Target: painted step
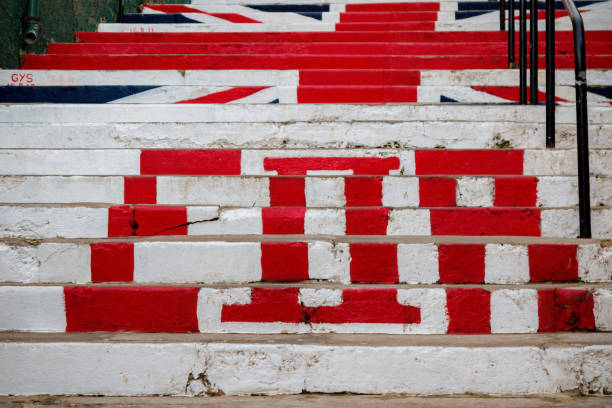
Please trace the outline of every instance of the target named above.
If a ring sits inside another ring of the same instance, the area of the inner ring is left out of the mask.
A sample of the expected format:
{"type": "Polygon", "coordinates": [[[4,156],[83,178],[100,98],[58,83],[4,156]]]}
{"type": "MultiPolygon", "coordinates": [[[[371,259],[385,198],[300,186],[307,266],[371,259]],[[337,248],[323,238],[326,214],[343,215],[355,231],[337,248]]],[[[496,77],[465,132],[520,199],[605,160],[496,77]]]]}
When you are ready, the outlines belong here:
{"type": "Polygon", "coordinates": [[[612,331],[612,290],[602,284],[592,287],[584,284],[570,288],[547,285],[537,289],[514,288],[509,290],[490,286],[434,288],[383,288],[267,287],[236,287],[220,289],[192,286],[137,286],[0,286],[0,331],[91,332],[101,331],[239,333],[375,333],[398,334],[466,334],[517,333],[543,333],[581,330],[588,331],[612,331]]]}
{"type": "MultiPolygon", "coordinates": [[[[441,59],[431,56],[363,56],[341,55],[330,56],[308,55],[177,55],[154,56],[144,55],[118,56],[113,55],[101,57],[94,55],[26,55],[21,69],[65,69],[90,70],[151,69],[155,70],[166,69],[176,70],[187,69],[337,69],[404,69],[408,70],[431,69],[502,69],[507,67],[507,55],[489,56],[447,56],[441,59]]],[[[612,65],[612,56],[587,56],[587,68],[592,69],[609,69],[612,65]]],[[[568,69],[574,67],[574,58],[570,56],[557,56],[556,64],[559,69],[568,69]]],[[[545,57],[539,57],[539,64],[545,65],[545,57]]]]}
{"type": "Polygon", "coordinates": [[[550,282],[582,282],[589,283],[612,282],[612,248],[604,243],[535,243],[529,244],[507,243],[458,243],[448,242],[428,243],[304,241],[226,242],[221,241],[201,242],[180,241],[126,242],[101,241],[89,244],[43,242],[35,246],[24,243],[0,243],[0,265],[5,265],[0,274],[0,283],[46,284],[51,283],[78,284],[120,282],[139,284],[244,284],[256,282],[293,282],[314,281],[322,283],[398,284],[443,285],[472,284],[520,284],[550,282]]]}
{"type": "MultiPolygon", "coordinates": [[[[144,32],[124,33],[78,32],[74,34],[78,43],[155,43],[176,42],[183,43],[206,42],[444,42],[500,42],[507,43],[507,33],[497,29],[486,32],[366,32],[321,32],[301,33],[297,32],[277,33],[238,33],[234,32],[222,33],[203,32],[195,33],[166,33],[144,32]]],[[[604,42],[610,41],[611,30],[602,30],[600,31],[587,31],[585,34],[587,42],[595,41],[604,42]]],[[[567,42],[573,41],[573,31],[557,31],[555,40],[567,42]]],[[[545,41],[545,32],[539,31],[538,36],[539,41],[545,41]]]]}
{"type": "MultiPolygon", "coordinates": [[[[0,86],[229,86],[286,86],[309,85],[388,85],[459,86],[515,86],[519,81],[519,71],[506,69],[498,70],[466,70],[456,71],[434,70],[420,71],[398,70],[373,70],[217,70],[157,71],[153,70],[141,71],[89,71],[67,70],[0,70],[0,86]]],[[[588,85],[599,87],[612,84],[612,70],[588,70],[588,85]]],[[[556,85],[575,85],[575,74],[573,70],[556,70],[556,85]]],[[[541,69],[538,73],[538,84],[545,85],[545,71],[541,69]]]]}
{"type": "MultiPolygon", "coordinates": [[[[548,394],[542,404],[560,408],[566,401],[556,405],[561,392],[600,394],[609,389],[612,355],[610,334],[590,333],[519,335],[496,335],[495,339],[472,336],[436,336],[308,335],[302,336],[192,335],[165,335],[166,341],[159,341],[159,336],[138,334],[105,334],[103,342],[100,335],[22,334],[4,334],[0,343],[0,375],[5,379],[0,386],[0,394],[23,395],[57,394],[101,395],[156,395],[191,396],[269,394],[338,393],[445,395],[451,394],[538,395],[548,394]],[[83,369],[96,371],[96,377],[84,382],[83,369]],[[37,370],[21,370],[25,367],[37,367],[37,370]],[[38,369],[49,374],[44,376],[37,374],[38,369]]],[[[254,407],[258,400],[249,399],[243,402],[254,407]]],[[[189,403],[174,399],[163,404],[189,403]]],[[[276,406],[264,399],[264,406],[276,406]]],[[[386,396],[385,407],[393,402],[386,396]]]]}
{"type": "MultiPolygon", "coordinates": [[[[330,43],[317,43],[306,42],[302,43],[178,43],[136,44],[53,43],[48,45],[47,54],[90,55],[132,55],[157,54],[287,54],[375,55],[490,55],[502,55],[507,52],[507,44],[501,43],[485,43],[481,42],[465,43],[459,48],[454,44],[434,43],[330,43]]],[[[612,55],[612,41],[608,42],[589,42],[588,55],[612,55]]],[[[574,47],[572,42],[557,42],[554,47],[557,54],[566,55],[573,55],[574,47]]],[[[540,42],[538,52],[545,53],[545,42],[540,42]]]]}

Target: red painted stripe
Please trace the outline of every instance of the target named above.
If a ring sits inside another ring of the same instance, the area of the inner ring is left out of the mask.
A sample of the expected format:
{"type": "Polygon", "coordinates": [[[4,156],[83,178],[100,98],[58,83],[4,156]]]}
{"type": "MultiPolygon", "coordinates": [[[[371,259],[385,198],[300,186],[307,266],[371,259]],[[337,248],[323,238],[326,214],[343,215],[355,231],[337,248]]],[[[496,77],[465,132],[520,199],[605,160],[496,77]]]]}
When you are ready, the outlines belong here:
{"type": "Polygon", "coordinates": [[[108,237],[124,237],[136,235],[137,224],[136,224],[134,207],[126,206],[113,206],[109,207],[108,218],[108,237]]]}
{"type": "Polygon", "coordinates": [[[438,177],[421,177],[419,180],[419,203],[420,207],[456,207],[456,179],[452,178],[438,177]]]}
{"type": "Polygon", "coordinates": [[[290,207],[294,206],[301,207],[306,207],[305,190],[305,179],[302,177],[298,178],[276,177],[270,177],[269,181],[270,181],[269,189],[270,193],[270,206],[281,206],[290,207]]]}
{"type": "Polygon", "coordinates": [[[222,309],[221,318],[221,322],[274,322],[297,323],[305,322],[305,315],[303,309],[298,300],[299,293],[297,288],[251,288],[251,303],[244,305],[224,305],[222,309]]]}
{"type": "Polygon", "coordinates": [[[389,208],[374,208],[372,209],[346,209],[346,235],[386,235],[389,215],[389,208]]]}
{"type": "Polygon", "coordinates": [[[161,150],[142,150],[140,158],[140,162],[141,174],[152,175],[239,175],[241,170],[241,150],[161,150]]]}
{"type": "Polygon", "coordinates": [[[495,189],[494,206],[499,207],[535,207],[537,203],[537,193],[538,179],[535,177],[499,177],[495,179],[495,189]]]}
{"type": "Polygon", "coordinates": [[[187,212],[186,207],[142,206],[136,206],[132,208],[128,206],[114,206],[109,208],[108,237],[144,236],[165,235],[187,235],[188,231],[187,224],[187,212]]]}
{"type": "MultiPolygon", "coordinates": [[[[520,87],[500,86],[473,86],[472,88],[477,91],[483,92],[511,101],[515,102],[519,102],[520,98],[520,87]]],[[[546,101],[546,93],[538,90],[538,101],[546,101]]],[[[567,100],[559,97],[555,97],[555,100],[559,102],[568,102],[567,100]]],[[[529,87],[527,87],[527,94],[530,95],[529,87]]]]}
{"type": "Polygon", "coordinates": [[[415,152],[416,172],[417,175],[519,175],[523,173],[523,150],[418,150],[415,152]]]}
{"type": "Polygon", "coordinates": [[[156,179],[155,177],[124,177],[124,204],[156,204],[157,200],[156,179]]]}
{"type": "Polygon", "coordinates": [[[593,310],[594,306],[593,294],[588,290],[566,289],[552,289],[550,290],[538,290],[538,298],[539,332],[552,332],[565,331],[584,330],[595,331],[595,323],[593,310]]]}
{"type": "Polygon", "coordinates": [[[382,205],[382,178],[378,177],[347,177],[344,179],[345,183],[345,187],[346,207],[357,207],[380,206],[382,205]]]}
{"type": "Polygon", "coordinates": [[[195,13],[203,14],[213,16],[234,23],[261,23],[258,21],[250,18],[239,14],[233,13],[211,13],[207,12],[194,8],[189,7],[184,5],[159,5],[147,4],[147,7],[157,11],[161,11],[168,14],[195,13]]]}
{"type": "Polygon", "coordinates": [[[431,31],[435,30],[435,22],[393,22],[371,23],[337,23],[335,27],[336,31],[431,31]]]}
{"type": "Polygon", "coordinates": [[[529,245],[528,249],[529,259],[530,280],[533,282],[556,281],[554,282],[570,281],[574,281],[578,279],[577,245],[543,244],[537,245],[529,245]]]}
{"type": "Polygon", "coordinates": [[[276,234],[304,234],[304,220],[306,209],[304,208],[277,208],[267,207],[262,209],[263,234],[273,235],[276,234]]]}
{"type": "Polygon", "coordinates": [[[299,86],[297,89],[297,97],[298,103],[403,103],[417,103],[417,88],[406,86],[299,86]]]}
{"type": "Polygon", "coordinates": [[[64,287],[66,311],[67,332],[120,331],[163,332],[191,332],[198,331],[197,308],[198,288],[164,287],[64,287]]]}
{"type": "Polygon", "coordinates": [[[490,334],[490,292],[482,289],[474,288],[456,288],[454,289],[447,289],[446,293],[447,297],[447,311],[449,319],[448,334],[490,334]]]}
{"type": "Polygon", "coordinates": [[[540,223],[541,217],[540,210],[532,209],[430,209],[430,215],[431,229],[432,235],[456,235],[479,236],[541,236],[540,223]]]}
{"type": "Polygon", "coordinates": [[[367,22],[402,22],[409,21],[416,22],[437,21],[437,12],[415,11],[411,11],[409,12],[346,12],[340,13],[340,23],[367,22]]]}
{"type": "Polygon", "coordinates": [[[346,12],[379,12],[383,11],[390,12],[415,11],[439,11],[440,8],[439,3],[435,2],[415,3],[383,3],[361,4],[346,4],[346,12]]]}
{"type": "Polygon", "coordinates": [[[438,247],[438,258],[440,283],[449,284],[456,284],[471,283],[476,284],[484,282],[485,276],[485,245],[477,244],[440,244],[438,247]]]}
{"type": "Polygon", "coordinates": [[[227,103],[241,99],[256,93],[262,90],[269,88],[269,86],[265,86],[261,87],[236,87],[223,91],[210,94],[197,98],[175,102],[178,104],[208,104],[217,103],[222,104],[227,103]]]}
{"type": "Polygon", "coordinates": [[[343,298],[343,303],[338,306],[324,306],[313,308],[309,308],[310,323],[330,323],[334,324],[359,323],[400,324],[417,324],[421,322],[420,309],[416,307],[401,305],[397,302],[397,289],[345,289],[342,294],[343,298]]]}
{"type": "Polygon", "coordinates": [[[301,281],[309,279],[308,244],[301,242],[278,243],[270,242],[263,242],[261,245],[262,257],[261,255],[262,277],[261,281],[301,281]]]}
{"type": "MultiPolygon", "coordinates": [[[[244,42],[248,43],[259,42],[440,42],[444,43],[451,42],[465,43],[474,42],[507,42],[507,32],[499,31],[448,32],[437,32],[433,31],[419,32],[391,32],[387,31],[371,32],[344,32],[260,33],[256,32],[244,33],[237,32],[231,33],[114,33],[89,32],[77,32],[75,35],[77,42],[84,43],[167,43],[244,42]]],[[[609,42],[612,35],[612,30],[601,30],[599,31],[587,31],[585,35],[588,42],[609,42]]],[[[567,42],[573,42],[573,31],[556,31],[556,41],[567,42]]],[[[539,30],[538,41],[545,41],[545,32],[539,30]]]]}
{"type": "Polygon", "coordinates": [[[108,242],[106,243],[90,244],[91,254],[91,281],[95,283],[106,282],[129,282],[133,281],[134,264],[134,243],[108,242]]]}
{"type": "Polygon", "coordinates": [[[407,86],[420,84],[420,71],[392,70],[300,70],[300,85],[402,85],[407,86]]]}
{"type": "Polygon", "coordinates": [[[399,282],[398,271],[397,244],[379,243],[350,243],[350,253],[351,257],[350,270],[351,281],[355,283],[395,283],[399,282]]]}
{"type": "Polygon", "coordinates": [[[266,157],[264,160],[264,169],[267,171],[277,171],[279,175],[306,175],[308,170],[316,171],[320,170],[333,171],[341,171],[352,170],[354,175],[388,175],[390,170],[394,170],[399,168],[399,157],[393,157],[382,158],[372,157],[318,157],[296,158],[274,158],[266,157]]]}

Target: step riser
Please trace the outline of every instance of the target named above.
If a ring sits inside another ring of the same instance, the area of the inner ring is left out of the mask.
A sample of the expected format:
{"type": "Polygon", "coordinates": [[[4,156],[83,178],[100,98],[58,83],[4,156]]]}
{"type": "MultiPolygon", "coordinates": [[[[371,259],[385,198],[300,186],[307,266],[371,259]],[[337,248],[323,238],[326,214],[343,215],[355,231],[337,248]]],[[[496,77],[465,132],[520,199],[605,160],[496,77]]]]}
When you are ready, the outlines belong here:
{"type": "Polygon", "coordinates": [[[516,395],[557,393],[561,391],[603,392],[611,380],[612,347],[603,345],[585,346],[562,346],[546,349],[528,346],[492,347],[358,347],[322,345],[273,345],[265,344],[189,343],[177,344],[134,343],[91,344],[90,343],[4,343],[0,345],[1,357],[6,363],[0,366],[3,381],[0,393],[16,395],[57,394],[110,395],[170,395],[299,394],[305,392],[403,393],[425,395],[476,393],[516,395]],[[14,375],[20,367],[36,367],[36,370],[19,370],[22,374],[18,377],[14,375]],[[95,368],[96,375],[90,378],[84,371],[95,368]],[[406,373],[420,373],[416,376],[406,377],[406,373]],[[502,376],[504,381],[491,381],[502,376]],[[40,376],[41,371],[49,374],[40,376]]]}
{"type": "Polygon", "coordinates": [[[68,332],[119,331],[232,333],[349,333],[426,334],[541,333],[579,330],[596,331],[612,331],[612,291],[608,289],[499,289],[490,291],[478,288],[427,289],[377,289],[243,288],[217,289],[192,287],[30,287],[0,287],[1,299],[0,330],[68,332]]]}
{"type": "Polygon", "coordinates": [[[5,265],[0,280],[6,283],[71,283],[132,282],[140,284],[182,284],[193,283],[216,284],[232,284],[265,281],[291,281],[314,280],[331,283],[440,284],[484,283],[499,284],[519,284],[551,281],[556,282],[611,282],[612,276],[609,268],[612,261],[612,248],[593,244],[541,244],[523,245],[501,244],[425,244],[333,243],[322,241],[307,242],[234,242],[107,242],[90,244],[44,243],[35,247],[0,244],[0,265],[5,265]]]}

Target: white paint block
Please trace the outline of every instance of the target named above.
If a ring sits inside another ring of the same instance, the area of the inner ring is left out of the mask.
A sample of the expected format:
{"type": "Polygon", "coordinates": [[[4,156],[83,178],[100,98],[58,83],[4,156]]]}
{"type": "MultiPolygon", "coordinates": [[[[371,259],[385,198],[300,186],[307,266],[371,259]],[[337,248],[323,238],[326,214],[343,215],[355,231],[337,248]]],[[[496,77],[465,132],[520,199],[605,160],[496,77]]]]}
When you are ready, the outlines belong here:
{"type": "Polygon", "coordinates": [[[195,214],[200,211],[191,206],[187,208],[189,221],[194,223],[189,225],[188,230],[188,235],[257,235],[262,234],[263,227],[262,225],[261,208],[233,209],[224,209],[219,212],[217,216],[212,217],[213,213],[211,208],[203,207],[205,209],[202,214],[195,214]]]}
{"type": "Polygon", "coordinates": [[[461,177],[457,179],[457,206],[462,207],[490,207],[493,205],[494,191],[494,180],[491,178],[461,177]]]}
{"type": "Polygon", "coordinates": [[[388,207],[419,207],[419,183],[418,178],[412,177],[383,177],[383,186],[382,205],[388,207]]]}
{"type": "Polygon", "coordinates": [[[448,327],[448,316],[446,310],[446,291],[443,289],[398,289],[397,298],[399,304],[420,307],[421,323],[416,325],[406,325],[405,333],[410,334],[446,334],[448,327]]]}
{"type": "Polygon", "coordinates": [[[344,178],[338,177],[331,178],[315,177],[306,177],[305,182],[305,187],[306,207],[344,207],[346,203],[345,194],[345,185],[344,178]]]}
{"type": "Polygon", "coordinates": [[[594,238],[599,238],[608,239],[612,238],[612,210],[608,208],[603,209],[598,209],[592,212],[592,233],[594,238]]]}
{"type": "Polygon", "coordinates": [[[135,175],[140,174],[140,151],[136,150],[0,150],[0,174],[5,175],[135,175]]]}
{"type": "Polygon", "coordinates": [[[91,251],[89,245],[49,243],[44,243],[37,246],[36,253],[39,265],[38,275],[39,275],[38,281],[42,283],[86,283],[91,281],[91,251]]]}
{"type": "Polygon", "coordinates": [[[399,244],[397,248],[398,266],[399,282],[403,283],[418,284],[429,284],[439,282],[438,251],[436,244],[399,244]]]}
{"type": "Polygon", "coordinates": [[[561,177],[541,177],[538,179],[537,192],[537,205],[540,207],[566,207],[578,205],[578,195],[577,178],[561,177]]]}
{"type": "Polygon", "coordinates": [[[414,176],[416,171],[415,156],[415,152],[412,150],[401,150],[398,152],[393,154],[399,156],[400,165],[399,169],[395,170],[390,170],[389,175],[399,175],[414,176]]]}
{"type": "Polygon", "coordinates": [[[224,304],[228,305],[233,304],[247,304],[251,302],[251,288],[245,288],[215,289],[209,288],[201,288],[198,294],[198,303],[197,307],[198,325],[200,332],[217,332],[221,331],[221,318],[222,308],[224,304]]]}
{"type": "Polygon", "coordinates": [[[9,203],[110,203],[116,204],[124,202],[123,177],[89,177],[85,176],[57,177],[52,176],[46,177],[18,176],[16,177],[0,177],[0,202],[9,203]]]}
{"type": "Polygon", "coordinates": [[[342,290],[336,289],[319,289],[301,288],[299,291],[299,301],[303,306],[308,307],[333,306],[337,306],[341,305],[343,301],[342,294],[342,290]]]}
{"type": "Polygon", "coordinates": [[[43,238],[54,238],[58,237],[69,238],[99,238],[107,236],[108,229],[107,225],[108,215],[108,209],[104,208],[69,207],[58,208],[48,207],[25,207],[3,206],[0,210],[0,237],[43,238]]]}
{"type": "Polygon", "coordinates": [[[557,209],[553,210],[541,210],[541,235],[544,237],[555,237],[574,238],[579,235],[579,222],[577,210],[571,209],[557,209]]]}
{"type": "Polygon", "coordinates": [[[253,282],[261,280],[261,247],[259,243],[236,242],[157,242],[147,243],[143,242],[134,244],[134,281],[139,282],[205,283],[220,283],[253,282]]]}
{"type": "Polygon", "coordinates": [[[0,243],[0,282],[9,282],[32,283],[38,282],[38,261],[36,255],[36,248],[32,246],[19,246],[0,243]]]}
{"type": "Polygon", "coordinates": [[[9,330],[28,331],[61,332],[66,330],[66,322],[63,287],[27,287],[9,286],[0,288],[0,330],[11,331],[9,330]]]}
{"type": "Polygon", "coordinates": [[[345,235],[346,227],[346,219],[344,210],[328,209],[307,209],[306,211],[304,223],[304,230],[306,235],[345,235]]]}
{"type": "Polygon", "coordinates": [[[599,288],[594,291],[594,313],[596,330],[601,331],[612,331],[612,290],[599,288]]]}
{"type": "Polygon", "coordinates": [[[350,275],[350,254],[349,245],[345,243],[338,243],[318,241],[308,243],[308,266],[309,278],[312,280],[322,280],[347,284],[351,282],[350,275]]]}
{"type": "Polygon", "coordinates": [[[421,236],[431,235],[431,230],[429,212],[428,210],[416,209],[396,209],[389,212],[389,220],[387,230],[387,235],[423,235],[421,236]]]}
{"type": "Polygon", "coordinates": [[[587,282],[603,282],[612,280],[612,247],[608,246],[601,246],[597,244],[586,244],[578,246],[577,255],[579,276],[582,281],[587,282]]]}
{"type": "Polygon", "coordinates": [[[487,244],[485,247],[485,283],[496,283],[500,284],[515,283],[525,283],[530,281],[528,253],[527,247],[523,245],[495,244],[487,244]]]}
{"type": "Polygon", "coordinates": [[[491,291],[491,316],[490,321],[492,333],[536,333],[539,326],[538,303],[538,297],[537,290],[527,289],[504,289],[491,291]]]}
{"type": "Polygon", "coordinates": [[[255,206],[266,207],[270,205],[269,190],[269,178],[244,177],[203,176],[199,177],[157,177],[157,204],[207,205],[251,207],[255,206]]]}

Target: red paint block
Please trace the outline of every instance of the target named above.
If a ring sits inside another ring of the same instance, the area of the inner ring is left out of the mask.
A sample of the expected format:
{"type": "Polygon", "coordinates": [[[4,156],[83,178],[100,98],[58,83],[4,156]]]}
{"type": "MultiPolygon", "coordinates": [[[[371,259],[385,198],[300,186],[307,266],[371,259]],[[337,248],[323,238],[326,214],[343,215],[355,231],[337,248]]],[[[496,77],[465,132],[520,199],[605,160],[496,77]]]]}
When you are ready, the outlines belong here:
{"type": "Polygon", "coordinates": [[[447,311],[449,319],[448,334],[490,334],[490,292],[477,288],[470,288],[468,289],[460,288],[454,289],[447,289],[447,311]]]}
{"type": "Polygon", "coordinates": [[[430,209],[430,220],[432,235],[456,235],[479,236],[541,236],[540,223],[541,215],[540,210],[532,209],[430,209]]]}
{"type": "Polygon", "coordinates": [[[386,235],[389,215],[389,208],[377,208],[375,209],[346,209],[346,235],[386,235]]]}
{"type": "Polygon", "coordinates": [[[351,281],[357,283],[397,283],[399,280],[398,273],[397,244],[384,243],[380,244],[376,243],[350,243],[350,250],[351,259],[350,268],[351,281]]]}
{"type": "Polygon", "coordinates": [[[271,177],[269,186],[270,194],[270,206],[289,206],[306,207],[305,190],[305,178],[291,178],[271,177]]]}
{"type": "Polygon", "coordinates": [[[346,207],[353,207],[382,206],[382,178],[378,177],[345,177],[345,187],[346,207]]]}
{"type": "Polygon", "coordinates": [[[129,282],[133,281],[134,264],[134,247],[133,243],[110,242],[106,243],[91,244],[91,281],[95,283],[108,282],[129,282]]]}
{"type": "Polygon", "coordinates": [[[529,245],[528,249],[529,261],[530,279],[532,282],[555,281],[574,281],[578,279],[577,245],[538,244],[540,245],[529,245]]]}
{"type": "Polygon", "coordinates": [[[431,31],[435,30],[435,21],[426,21],[424,22],[402,22],[358,23],[337,23],[335,27],[337,31],[431,31]]]}
{"type": "Polygon", "coordinates": [[[420,207],[456,207],[456,179],[452,178],[436,177],[428,177],[426,178],[419,178],[419,203],[420,207]]]}
{"type": "Polygon", "coordinates": [[[308,266],[309,268],[308,257],[308,244],[301,242],[278,243],[270,242],[262,242],[261,247],[262,255],[261,259],[262,271],[262,281],[301,281],[309,279],[308,266]]]}
{"type": "Polygon", "coordinates": [[[416,172],[417,175],[521,175],[523,172],[523,150],[418,150],[415,152],[416,172]]]}
{"type": "Polygon", "coordinates": [[[430,3],[382,3],[360,4],[346,4],[346,12],[394,12],[417,11],[439,11],[440,8],[439,3],[432,2],[430,3]]]}
{"type": "Polygon", "coordinates": [[[584,330],[595,331],[595,323],[593,310],[594,306],[593,294],[588,290],[564,289],[553,289],[549,290],[538,290],[539,332],[552,332],[565,331],[584,330]]]}
{"type": "Polygon", "coordinates": [[[304,234],[304,220],[306,209],[304,208],[273,208],[268,207],[262,208],[263,234],[304,234]]]}
{"type": "Polygon", "coordinates": [[[437,12],[417,11],[410,11],[408,12],[346,12],[340,13],[340,23],[362,23],[395,22],[414,22],[437,21],[437,12]]]}
{"type": "Polygon", "coordinates": [[[420,84],[420,71],[394,70],[339,70],[329,69],[327,70],[300,70],[300,85],[392,85],[415,86],[420,84]]]}
{"type": "Polygon", "coordinates": [[[137,226],[136,231],[136,236],[176,235],[188,235],[187,218],[187,207],[146,206],[135,206],[135,218],[137,226]]]}
{"type": "Polygon", "coordinates": [[[372,157],[319,157],[297,158],[270,158],[268,157],[264,159],[264,169],[267,171],[277,171],[279,175],[306,175],[308,170],[344,171],[348,170],[352,170],[354,175],[388,175],[390,170],[394,170],[399,168],[399,157],[380,158],[372,157]]]}
{"type": "Polygon", "coordinates": [[[221,318],[221,322],[274,322],[297,323],[305,322],[305,312],[299,302],[298,295],[298,288],[251,288],[251,303],[244,305],[224,305],[222,309],[221,318]]]}
{"type": "Polygon", "coordinates": [[[136,231],[137,227],[135,219],[134,209],[129,206],[113,206],[109,207],[108,222],[108,237],[123,237],[136,235],[136,231]]]}
{"type": "Polygon", "coordinates": [[[420,323],[421,319],[420,312],[420,308],[410,306],[400,305],[397,301],[397,289],[345,289],[342,294],[343,296],[343,303],[338,306],[324,306],[307,309],[310,316],[310,322],[315,323],[330,323],[334,324],[359,323],[415,324],[420,323]]]}
{"type": "Polygon", "coordinates": [[[124,204],[156,204],[157,193],[156,186],[156,177],[124,177],[124,204]]]}
{"type": "Polygon", "coordinates": [[[172,287],[64,287],[66,310],[67,332],[120,331],[163,332],[198,332],[197,308],[198,288],[172,287]]]}
{"type": "Polygon", "coordinates": [[[371,85],[343,86],[339,85],[325,86],[304,86],[302,85],[297,88],[297,97],[298,103],[386,103],[417,102],[417,86],[385,86],[371,85]]]}
{"type": "Polygon", "coordinates": [[[473,283],[475,284],[484,282],[485,276],[485,245],[476,244],[472,245],[462,244],[440,244],[438,247],[438,256],[440,283],[449,284],[473,283]]]}
{"type": "Polygon", "coordinates": [[[197,98],[175,102],[178,104],[211,104],[215,103],[222,104],[227,103],[241,99],[256,93],[262,90],[269,88],[267,85],[263,87],[238,87],[210,94],[197,98]]]}
{"type": "Polygon", "coordinates": [[[142,150],[140,159],[141,174],[152,175],[239,175],[241,170],[241,150],[142,150]]]}
{"type": "Polygon", "coordinates": [[[499,207],[535,207],[537,203],[537,195],[538,179],[535,177],[500,177],[495,179],[495,189],[494,206],[499,207]]]}

